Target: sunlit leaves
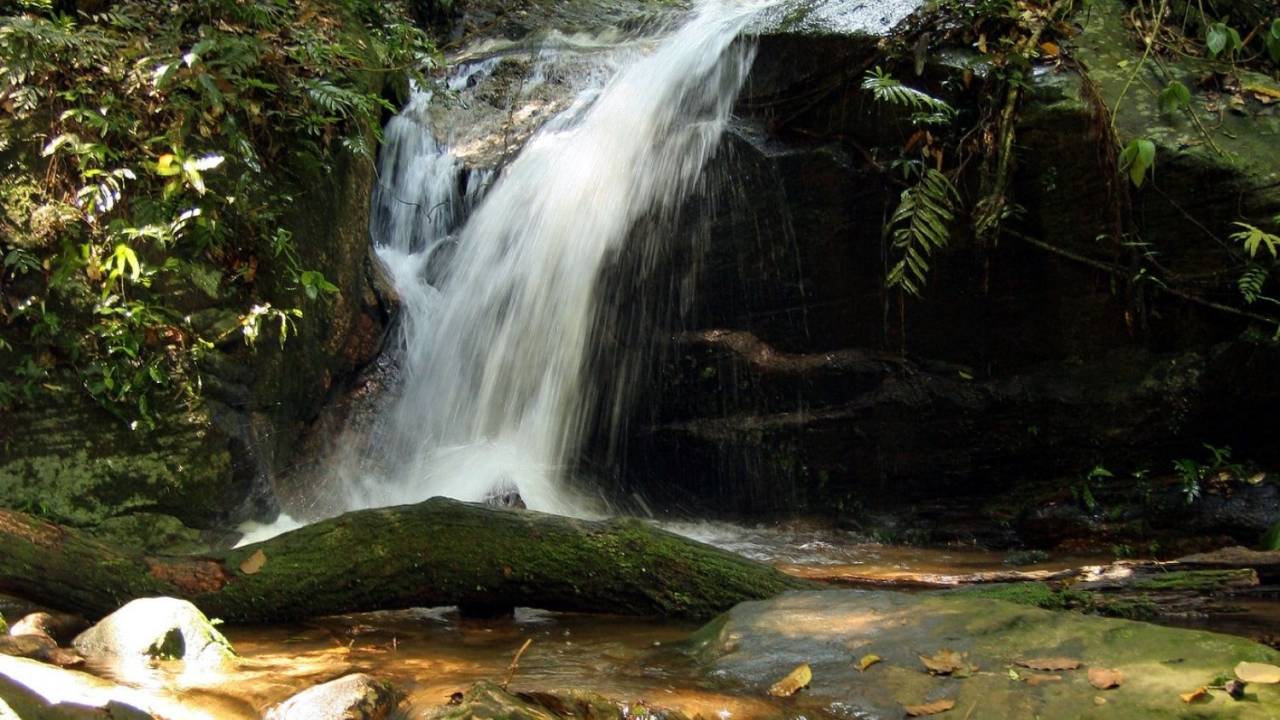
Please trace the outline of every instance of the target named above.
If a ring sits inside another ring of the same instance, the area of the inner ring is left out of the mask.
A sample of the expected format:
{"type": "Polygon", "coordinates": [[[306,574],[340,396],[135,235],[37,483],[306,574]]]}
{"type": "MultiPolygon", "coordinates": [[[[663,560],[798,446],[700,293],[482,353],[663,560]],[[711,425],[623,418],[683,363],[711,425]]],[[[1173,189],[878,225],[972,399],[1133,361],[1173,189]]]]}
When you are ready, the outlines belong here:
{"type": "MultiPolygon", "coordinates": [[[[395,8],[368,0],[298,4],[272,0],[221,0],[168,6],[163,14],[139,0],[121,0],[95,15],[13,14],[0,27],[0,83],[13,132],[0,146],[28,145],[39,149],[50,172],[29,173],[41,191],[31,201],[51,218],[37,242],[14,248],[0,237],[0,287],[21,276],[36,292],[8,315],[19,353],[38,353],[61,364],[14,380],[52,386],[50,371],[66,374],[113,413],[148,415],[153,391],[187,395],[199,386],[192,365],[197,354],[210,346],[177,311],[166,307],[174,295],[150,289],[191,285],[214,300],[240,296],[263,309],[255,283],[259,252],[283,254],[286,262],[272,266],[297,290],[298,303],[338,292],[320,272],[300,267],[288,233],[275,234],[291,204],[292,162],[322,172],[341,151],[369,152],[386,104],[367,70],[408,67],[431,43],[395,8]],[[297,22],[301,14],[319,10],[333,22],[297,22]],[[222,293],[227,285],[238,285],[239,295],[222,293]]],[[[290,334],[293,309],[243,312],[246,343],[267,331],[282,338],[290,334]]],[[[5,391],[0,408],[29,392],[5,391]]]]}
{"type": "Polygon", "coordinates": [[[1231,238],[1241,243],[1251,258],[1257,257],[1260,251],[1265,250],[1275,260],[1280,250],[1280,236],[1267,232],[1256,226],[1242,222],[1235,222],[1234,225],[1242,229],[1231,234],[1231,238]]]}

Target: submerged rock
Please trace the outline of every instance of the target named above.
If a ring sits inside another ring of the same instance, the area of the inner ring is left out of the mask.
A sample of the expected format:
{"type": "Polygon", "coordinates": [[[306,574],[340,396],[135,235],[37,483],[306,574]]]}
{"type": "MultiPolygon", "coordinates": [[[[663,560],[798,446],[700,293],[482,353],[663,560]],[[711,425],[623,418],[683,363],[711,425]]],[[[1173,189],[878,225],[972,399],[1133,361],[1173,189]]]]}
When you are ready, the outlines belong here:
{"type": "Polygon", "coordinates": [[[298,693],[266,712],[264,720],[384,720],[394,712],[401,701],[402,697],[391,684],[362,673],[355,673],[321,684],[298,693]]]}
{"type": "MultiPolygon", "coordinates": [[[[900,717],[904,706],[948,698],[962,714],[976,707],[975,717],[1028,718],[1070,718],[1090,715],[1099,692],[1087,681],[1088,668],[1110,668],[1124,673],[1124,685],[1106,693],[1105,714],[1115,718],[1182,717],[1187,708],[1177,694],[1210,683],[1215,676],[1229,673],[1239,661],[1279,662],[1280,652],[1240,638],[1035,608],[955,594],[909,594],[848,590],[787,593],[773,600],[743,603],[697,632],[691,650],[710,676],[740,685],[745,691],[762,693],[789,669],[803,662],[812,666],[813,680],[798,702],[844,717],[900,717]],[[1081,662],[1081,669],[1060,672],[1061,680],[1033,686],[1024,681],[1027,672],[1015,668],[1018,660],[1064,656],[1081,662]],[[965,663],[978,669],[964,679],[931,675],[919,659],[947,650],[965,654],[965,663]],[[863,673],[853,669],[857,656],[875,654],[883,660],[863,673]]],[[[1217,691],[1197,708],[1202,716],[1220,718],[1269,718],[1280,697],[1280,686],[1251,686],[1256,702],[1238,702],[1217,691]]]]}
{"type": "MultiPolygon", "coordinates": [[[[456,700],[456,705],[431,716],[439,720],[601,720],[624,717],[621,705],[599,694],[582,690],[566,690],[554,692],[521,692],[509,691],[496,683],[485,681],[477,684],[456,700]]],[[[625,716],[669,720],[683,720],[685,715],[657,710],[637,705],[625,716]]]]}
{"type": "Polygon", "coordinates": [[[165,597],[137,599],[127,604],[75,638],[74,647],[85,656],[106,656],[146,658],[161,660],[182,660],[190,667],[220,669],[232,662],[236,656],[229,642],[203,613],[188,601],[165,597]]]}

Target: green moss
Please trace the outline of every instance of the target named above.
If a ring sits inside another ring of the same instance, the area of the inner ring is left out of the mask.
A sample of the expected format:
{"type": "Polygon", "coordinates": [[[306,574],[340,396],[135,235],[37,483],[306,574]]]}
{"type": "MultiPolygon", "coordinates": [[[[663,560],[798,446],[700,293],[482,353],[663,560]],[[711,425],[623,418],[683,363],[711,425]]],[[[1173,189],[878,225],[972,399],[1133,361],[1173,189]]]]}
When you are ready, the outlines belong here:
{"type": "Polygon", "coordinates": [[[1050,610],[1089,610],[1095,605],[1091,594],[1066,588],[1056,589],[1045,583],[1035,582],[1018,583],[983,585],[963,588],[949,592],[962,596],[991,599],[1050,610]]]}
{"type": "Polygon", "coordinates": [[[1165,573],[1136,582],[1133,586],[1136,591],[1183,591],[1203,593],[1220,590],[1234,581],[1246,580],[1253,578],[1253,571],[1248,569],[1178,571],[1165,573]]]}

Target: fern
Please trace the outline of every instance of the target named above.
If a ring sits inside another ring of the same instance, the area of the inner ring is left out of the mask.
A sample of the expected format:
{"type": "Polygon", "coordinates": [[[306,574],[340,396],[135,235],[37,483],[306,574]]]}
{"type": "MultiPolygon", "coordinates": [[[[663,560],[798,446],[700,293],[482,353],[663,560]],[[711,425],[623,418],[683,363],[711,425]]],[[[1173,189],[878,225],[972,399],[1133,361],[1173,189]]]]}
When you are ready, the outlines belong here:
{"type": "Polygon", "coordinates": [[[886,286],[898,289],[918,298],[927,280],[930,254],[948,245],[951,236],[950,225],[954,220],[954,211],[959,201],[958,193],[949,179],[942,173],[933,169],[925,169],[916,183],[902,193],[899,204],[890,221],[892,232],[892,247],[900,256],[887,273],[886,286]]]}
{"type": "Polygon", "coordinates": [[[1263,287],[1269,276],[1269,272],[1263,267],[1256,265],[1249,265],[1237,280],[1237,286],[1246,303],[1251,304],[1263,297],[1263,287]]]}
{"type": "Polygon", "coordinates": [[[867,73],[863,79],[862,88],[870,92],[877,101],[913,110],[912,122],[917,125],[932,124],[945,124],[953,119],[956,111],[949,104],[924,92],[905,85],[888,73],[877,67],[872,71],[867,73]]]}

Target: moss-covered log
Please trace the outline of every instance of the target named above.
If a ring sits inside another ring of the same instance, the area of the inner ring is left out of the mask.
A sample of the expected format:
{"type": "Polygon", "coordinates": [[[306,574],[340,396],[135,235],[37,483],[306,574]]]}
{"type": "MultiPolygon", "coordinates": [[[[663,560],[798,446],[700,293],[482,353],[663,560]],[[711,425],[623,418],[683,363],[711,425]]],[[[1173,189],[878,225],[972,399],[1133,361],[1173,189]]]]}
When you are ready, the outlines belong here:
{"type": "Polygon", "coordinates": [[[106,614],[132,598],[163,595],[189,599],[210,616],[232,621],[271,621],[347,612],[426,606],[455,605],[483,609],[528,606],[557,610],[707,618],[743,600],[764,598],[807,584],[766,566],[656,528],[638,520],[583,521],[527,511],[506,510],[438,498],[415,505],[347,513],[253,545],[199,557],[148,556],[123,552],[69,528],[54,525],[21,513],[0,510],[0,587],[64,610],[96,615],[106,614]]]}

